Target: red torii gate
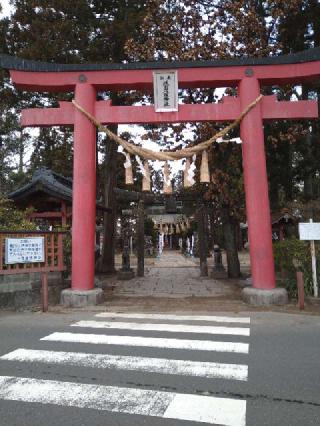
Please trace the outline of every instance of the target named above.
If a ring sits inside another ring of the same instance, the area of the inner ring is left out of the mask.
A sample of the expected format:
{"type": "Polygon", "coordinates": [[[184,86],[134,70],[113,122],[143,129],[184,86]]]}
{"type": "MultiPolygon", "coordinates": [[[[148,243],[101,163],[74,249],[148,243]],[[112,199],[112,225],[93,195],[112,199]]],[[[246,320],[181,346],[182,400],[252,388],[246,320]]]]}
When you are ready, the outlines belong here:
{"type": "MultiPolygon", "coordinates": [[[[261,59],[251,58],[237,60],[154,63],[61,65],[23,60],[0,54],[0,66],[9,70],[12,80],[18,88],[30,91],[47,92],[75,92],[75,101],[104,124],[131,124],[221,121],[235,120],[245,108],[260,95],[261,86],[311,82],[320,78],[320,48],[295,54],[261,59]],[[151,92],[153,87],[153,70],[178,69],[179,88],[238,87],[238,97],[224,97],[223,102],[216,104],[179,105],[179,112],[155,112],[154,106],[112,106],[111,101],[97,101],[96,91],[109,90],[136,90],[151,92]]],[[[319,117],[317,100],[278,102],[275,96],[266,96],[241,122],[240,129],[242,143],[243,164],[253,289],[245,289],[246,300],[260,303],[284,302],[287,298],[283,289],[275,289],[275,277],[272,247],[272,238],[264,141],[263,120],[282,119],[309,119],[319,117]]],[[[95,146],[96,130],[93,124],[69,102],[61,102],[59,108],[29,109],[22,111],[21,126],[74,126],[73,218],[72,235],[72,289],[67,292],[66,300],[71,304],[98,302],[100,295],[94,288],[94,254],[96,193],[96,151],[95,146]]]]}

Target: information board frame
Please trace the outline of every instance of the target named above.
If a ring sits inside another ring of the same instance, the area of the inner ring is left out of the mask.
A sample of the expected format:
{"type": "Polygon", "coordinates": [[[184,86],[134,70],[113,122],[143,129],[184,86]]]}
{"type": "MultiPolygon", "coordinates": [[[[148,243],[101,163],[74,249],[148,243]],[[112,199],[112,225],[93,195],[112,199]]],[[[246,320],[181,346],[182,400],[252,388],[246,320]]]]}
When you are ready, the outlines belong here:
{"type": "Polygon", "coordinates": [[[300,240],[311,241],[315,241],[320,240],[320,223],[310,222],[300,222],[299,225],[299,236],[300,240]]]}
{"type": "Polygon", "coordinates": [[[5,238],[5,264],[9,265],[20,264],[41,263],[45,262],[45,240],[43,236],[38,236],[36,237],[10,238],[5,238]],[[15,249],[11,249],[12,246],[15,249]]]}
{"type": "Polygon", "coordinates": [[[314,297],[318,298],[318,289],[317,272],[316,257],[315,240],[320,240],[320,222],[314,223],[312,218],[307,222],[299,222],[299,236],[300,240],[310,241],[311,258],[312,264],[312,273],[314,293],[314,297]]]}

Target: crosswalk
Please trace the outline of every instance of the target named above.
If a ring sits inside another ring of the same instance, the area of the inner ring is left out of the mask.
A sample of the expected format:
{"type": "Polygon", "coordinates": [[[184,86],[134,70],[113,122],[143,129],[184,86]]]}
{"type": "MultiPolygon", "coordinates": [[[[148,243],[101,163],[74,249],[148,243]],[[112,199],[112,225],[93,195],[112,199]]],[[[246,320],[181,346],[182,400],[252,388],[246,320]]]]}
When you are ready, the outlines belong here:
{"type": "MultiPolygon", "coordinates": [[[[185,377],[192,381],[198,378],[209,381],[226,380],[240,383],[248,381],[248,365],[244,362],[249,352],[250,318],[239,316],[178,315],[104,312],[98,314],[91,320],[81,320],[71,324],[69,331],[56,331],[40,339],[36,348],[18,348],[0,357],[0,363],[24,363],[46,367],[95,369],[106,375],[111,371],[120,373],[125,372],[143,375],[159,375],[163,381],[185,377]],[[240,363],[212,362],[215,354],[239,357],[240,363]]],[[[47,404],[69,407],[87,408],[109,412],[177,420],[188,423],[197,422],[214,425],[235,426],[246,426],[246,403],[245,399],[218,397],[209,395],[163,390],[162,386],[151,388],[136,387],[128,382],[127,386],[119,385],[93,384],[29,377],[21,377],[17,375],[0,376],[0,400],[47,404]]],[[[133,419],[131,425],[140,424],[133,419]]]]}

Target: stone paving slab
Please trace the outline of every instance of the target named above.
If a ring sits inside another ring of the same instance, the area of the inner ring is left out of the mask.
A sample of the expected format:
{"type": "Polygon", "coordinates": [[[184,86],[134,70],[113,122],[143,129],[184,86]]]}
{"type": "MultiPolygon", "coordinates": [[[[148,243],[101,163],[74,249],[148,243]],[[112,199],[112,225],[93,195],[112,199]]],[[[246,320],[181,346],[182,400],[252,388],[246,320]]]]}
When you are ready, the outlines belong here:
{"type": "Polygon", "coordinates": [[[205,277],[200,277],[200,272],[197,259],[189,258],[182,255],[177,251],[163,252],[160,258],[153,260],[153,266],[150,261],[145,269],[145,277],[136,277],[129,281],[116,281],[112,283],[112,295],[116,297],[145,297],[168,298],[209,297],[218,297],[232,295],[237,289],[235,285],[223,281],[205,277]]]}

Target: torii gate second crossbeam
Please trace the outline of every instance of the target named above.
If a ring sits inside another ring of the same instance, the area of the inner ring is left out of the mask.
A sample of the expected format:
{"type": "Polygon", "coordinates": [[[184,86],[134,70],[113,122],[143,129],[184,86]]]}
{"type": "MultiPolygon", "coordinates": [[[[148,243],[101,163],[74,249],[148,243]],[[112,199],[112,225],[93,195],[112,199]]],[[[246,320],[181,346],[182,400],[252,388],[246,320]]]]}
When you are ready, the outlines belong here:
{"type": "MultiPolygon", "coordinates": [[[[74,92],[75,101],[104,124],[137,124],[215,121],[230,121],[236,119],[245,108],[260,95],[261,86],[265,86],[311,82],[320,78],[320,48],[296,54],[272,58],[217,61],[135,63],[129,64],[99,64],[63,65],[21,60],[0,54],[0,66],[9,69],[12,80],[18,88],[30,91],[47,92],[74,92]],[[113,106],[110,101],[97,101],[97,91],[136,90],[151,92],[153,85],[153,71],[161,69],[178,69],[179,88],[224,87],[238,87],[238,97],[226,97],[218,104],[179,105],[179,110],[174,112],[155,112],[154,106],[113,106]]],[[[278,102],[275,96],[265,96],[262,101],[252,109],[242,121],[240,127],[240,135],[243,142],[242,146],[244,179],[253,289],[244,289],[246,300],[256,303],[283,303],[286,299],[285,290],[275,288],[275,275],[272,248],[272,239],[264,140],[263,121],[277,119],[307,119],[318,118],[317,100],[278,102]]],[[[94,287],[94,255],[96,191],[96,151],[95,147],[96,131],[94,125],[69,102],[61,102],[59,108],[29,109],[22,111],[22,126],[74,126],[74,136],[72,258],[72,275],[71,304],[97,302],[99,298],[94,287]]]]}

